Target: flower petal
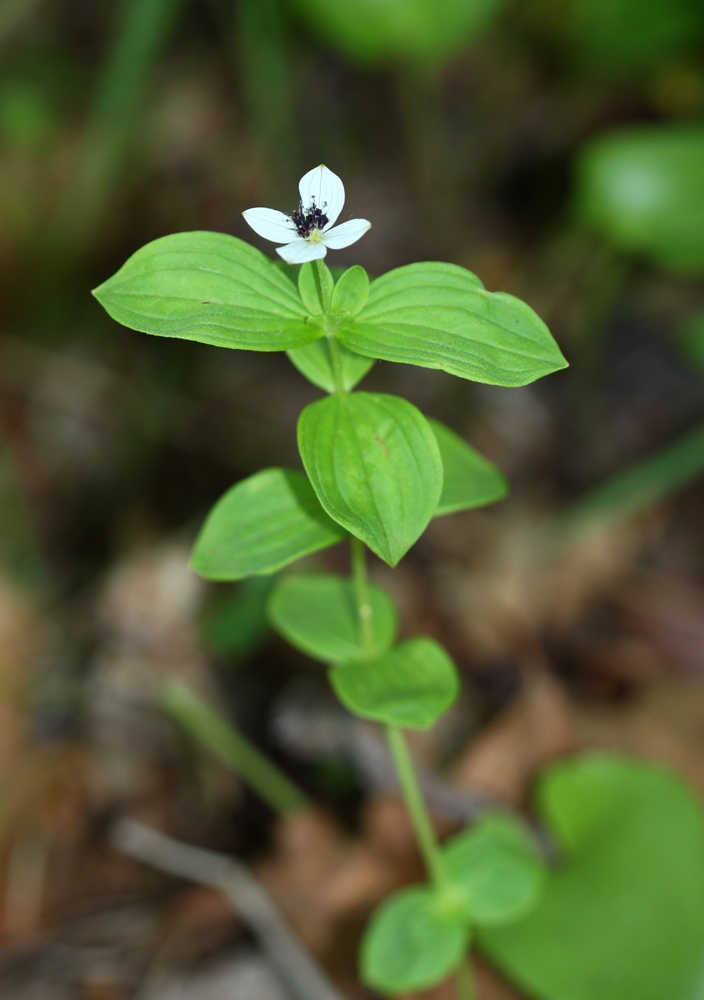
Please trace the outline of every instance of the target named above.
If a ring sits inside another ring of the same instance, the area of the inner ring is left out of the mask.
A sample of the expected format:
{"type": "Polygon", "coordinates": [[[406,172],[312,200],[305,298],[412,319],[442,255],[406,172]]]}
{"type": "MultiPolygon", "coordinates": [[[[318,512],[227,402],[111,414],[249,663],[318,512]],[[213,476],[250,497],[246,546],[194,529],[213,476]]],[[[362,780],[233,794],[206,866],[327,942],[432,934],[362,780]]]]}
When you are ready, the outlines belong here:
{"type": "Polygon", "coordinates": [[[266,239],[276,243],[289,243],[296,232],[296,227],[292,219],[282,212],[267,208],[258,207],[246,210],[243,214],[244,219],[257,234],[266,239]]]}
{"type": "Polygon", "coordinates": [[[358,240],[372,227],[369,221],[361,219],[354,219],[337,226],[333,229],[325,231],[323,239],[326,246],[332,249],[341,249],[350,245],[358,240]]]}
{"type": "Polygon", "coordinates": [[[300,197],[305,211],[315,202],[316,206],[323,209],[329,221],[324,229],[329,229],[336,221],[344,205],[345,195],[344,186],[340,178],[325,166],[321,165],[307,172],[301,180],[299,186],[300,197]]]}
{"type": "Polygon", "coordinates": [[[277,247],[277,252],[288,264],[300,264],[325,257],[327,251],[325,245],[321,242],[311,242],[304,239],[300,239],[281,247],[277,247]]]}

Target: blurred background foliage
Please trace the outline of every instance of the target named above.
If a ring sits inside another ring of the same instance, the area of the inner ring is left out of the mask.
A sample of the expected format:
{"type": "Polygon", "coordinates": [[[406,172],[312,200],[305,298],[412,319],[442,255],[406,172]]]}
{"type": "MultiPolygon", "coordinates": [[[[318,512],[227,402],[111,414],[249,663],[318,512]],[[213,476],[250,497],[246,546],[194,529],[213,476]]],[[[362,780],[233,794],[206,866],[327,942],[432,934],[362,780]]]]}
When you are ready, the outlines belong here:
{"type": "MultiPolygon", "coordinates": [[[[215,229],[250,239],[240,212],[257,204],[294,209],[300,174],[321,161],[343,176],[347,214],[371,219],[371,233],[333,263],[361,263],[372,274],[422,258],[454,261],[474,270],[488,287],[523,296],[549,324],[572,368],[521,391],[471,385],[435,372],[376,364],[363,387],[400,393],[465,436],[507,473],[512,496],[496,508],[438,521],[398,571],[373,570],[398,599],[405,634],[428,630],[450,647],[465,677],[465,699],[444,727],[415,748],[428,767],[442,767],[458,789],[485,789],[519,805],[541,763],[580,745],[612,746],[666,761],[704,793],[704,532],[701,478],[704,456],[704,8],[698,0],[140,0],[0,0],[0,773],[0,928],[8,950],[46,930],[46,949],[70,918],[145,900],[146,928],[136,943],[122,924],[113,934],[132,957],[128,982],[109,996],[130,996],[161,940],[152,884],[115,867],[95,846],[104,819],[120,809],[145,809],[174,832],[246,854],[272,841],[272,816],[222,770],[186,749],[154,704],[161,683],[175,677],[191,685],[285,767],[356,839],[368,889],[315,900],[335,935],[303,922],[312,947],[353,984],[352,940],[368,907],[390,889],[369,857],[402,835],[403,819],[370,779],[330,702],[322,673],[272,639],[265,620],[268,581],[210,590],[186,571],[188,548],[207,508],[232,483],[266,465],[298,466],[294,429],[299,408],[319,395],[281,355],[261,356],[145,337],[112,324],[89,294],[144,242],[179,229],[215,229]]],[[[269,847],[279,867],[269,881],[297,922],[310,903],[311,855],[331,881],[337,841],[323,822],[293,847],[269,847]],[[285,858],[309,880],[293,886],[285,858]]],[[[218,928],[215,941],[229,941],[229,919],[193,905],[168,917],[180,928],[218,928]]],[[[86,997],[94,970],[87,950],[76,976],[86,997]]],[[[49,960],[43,982],[52,998],[62,990],[49,960]]],[[[394,878],[408,877],[408,845],[388,852],[405,860],[394,878]]],[[[333,549],[325,566],[344,571],[346,555],[333,549]]],[[[486,997],[512,996],[487,977],[486,997]]]]}

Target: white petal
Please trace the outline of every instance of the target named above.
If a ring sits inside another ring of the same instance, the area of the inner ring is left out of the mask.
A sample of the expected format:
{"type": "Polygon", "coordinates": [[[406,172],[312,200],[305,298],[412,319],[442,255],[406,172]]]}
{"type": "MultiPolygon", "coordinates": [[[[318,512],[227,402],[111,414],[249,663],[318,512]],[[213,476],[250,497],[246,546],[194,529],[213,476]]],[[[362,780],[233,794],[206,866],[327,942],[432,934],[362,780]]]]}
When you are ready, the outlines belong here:
{"type": "Polygon", "coordinates": [[[244,219],[255,232],[262,237],[273,242],[282,244],[290,242],[296,231],[296,227],[292,220],[282,212],[267,208],[258,207],[246,210],[243,214],[244,219]]]}
{"type": "Polygon", "coordinates": [[[323,209],[329,221],[325,229],[329,228],[334,224],[343,208],[345,199],[344,185],[339,177],[322,164],[304,175],[299,184],[299,189],[301,201],[305,210],[312,206],[314,200],[317,207],[323,209]]]}
{"type": "Polygon", "coordinates": [[[300,264],[325,257],[326,253],[326,248],[322,242],[311,242],[301,238],[282,247],[277,247],[277,252],[288,264],[300,264]]]}
{"type": "Polygon", "coordinates": [[[372,227],[369,221],[361,219],[353,219],[325,232],[323,239],[326,246],[332,249],[341,249],[350,245],[357,241],[372,227]]]}

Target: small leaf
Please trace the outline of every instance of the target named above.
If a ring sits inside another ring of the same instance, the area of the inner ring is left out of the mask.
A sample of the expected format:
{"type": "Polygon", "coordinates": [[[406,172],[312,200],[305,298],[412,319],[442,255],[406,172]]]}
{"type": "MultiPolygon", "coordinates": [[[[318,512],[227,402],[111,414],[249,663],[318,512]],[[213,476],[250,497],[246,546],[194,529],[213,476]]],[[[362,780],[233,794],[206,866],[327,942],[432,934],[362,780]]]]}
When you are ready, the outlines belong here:
{"type": "Polygon", "coordinates": [[[432,725],[454,702],[459,692],[459,681],[454,663],[442,647],[432,639],[419,637],[407,641],[376,659],[351,661],[334,666],[330,672],[330,681],[338,697],[349,710],[362,717],[385,724],[406,728],[425,729],[432,725]]]}
{"type": "Polygon", "coordinates": [[[307,312],[291,282],[276,265],[255,248],[233,236],[212,232],[188,232],[165,237],[148,244],[133,255],[114,276],[94,291],[95,296],[113,318],[127,327],[151,334],[192,340],[223,347],[265,351],[277,351],[302,346],[323,336],[320,328],[307,322],[307,312]]]}
{"type": "Polygon", "coordinates": [[[468,917],[478,924],[497,925],[511,922],[522,917],[534,907],[538,900],[544,884],[545,870],[531,835],[522,823],[507,814],[495,812],[486,814],[470,829],[459,834],[446,843],[443,852],[444,867],[455,892],[461,894],[466,905],[468,917]]]}
{"type": "Polygon", "coordinates": [[[369,293],[369,279],[365,270],[360,266],[356,265],[345,271],[335,286],[333,292],[331,310],[333,314],[355,316],[361,311],[366,303],[369,293]]]}
{"type": "Polygon", "coordinates": [[[491,504],[505,497],[508,491],[508,485],[505,478],[499,469],[472,448],[458,435],[441,423],[433,419],[428,419],[439,445],[444,471],[443,490],[434,516],[439,516],[491,504]]]}
{"type": "Polygon", "coordinates": [[[658,263],[682,272],[704,273],[704,128],[688,126],[656,126],[652,127],[630,127],[602,136],[585,146],[578,163],[576,199],[577,208],[584,222],[607,238],[616,247],[631,253],[645,254],[658,263]]]}
{"type": "Polygon", "coordinates": [[[443,370],[451,374],[481,382],[507,386],[520,386],[566,366],[566,362],[545,324],[527,304],[505,293],[491,293],[485,290],[476,276],[460,266],[441,263],[418,263],[392,270],[372,283],[367,304],[357,318],[339,328],[338,339],[352,350],[370,357],[443,370]]]}
{"type": "Polygon", "coordinates": [[[279,468],[265,469],[235,485],[214,506],[197,538],[191,561],[192,570],[207,578],[215,580],[237,580],[253,575],[271,574],[303,556],[335,544],[345,536],[345,532],[322,509],[308,480],[300,473],[279,468]]]}
{"type": "MultiPolygon", "coordinates": [[[[279,581],[269,601],[269,617],[273,625],[291,644],[305,653],[326,663],[362,657],[366,654],[360,638],[360,624],[353,584],[348,578],[317,574],[313,575],[287,577],[279,581]]],[[[372,610],[371,625],[372,655],[382,654],[392,643],[396,633],[396,614],[394,606],[387,593],[372,583],[369,587],[369,598],[372,610]]]]}
{"type": "Polygon", "coordinates": [[[461,922],[445,911],[439,898],[429,887],[413,887],[396,893],[385,900],[375,913],[366,931],[361,950],[361,976],[365,983],[373,989],[390,994],[412,993],[435,986],[457,968],[463,959],[469,944],[469,931],[465,922],[461,922]]]}
{"type": "Polygon", "coordinates": [[[366,543],[374,552],[391,565],[395,565],[422,533],[435,511],[442,489],[442,466],[437,441],[425,418],[412,404],[396,396],[358,392],[350,394],[332,396],[310,405],[303,410],[298,425],[298,443],[304,465],[322,505],[333,518],[366,543]]]}
{"type": "MultiPolygon", "coordinates": [[[[336,390],[330,352],[330,346],[327,336],[314,342],[287,352],[289,358],[296,368],[312,383],[328,393],[332,393],[336,390]]],[[[369,371],[374,364],[374,360],[353,353],[338,342],[337,346],[343,387],[346,391],[351,391],[369,371]]]]}
{"type": "MultiPolygon", "coordinates": [[[[298,278],[298,287],[301,300],[311,316],[319,316],[326,311],[324,306],[316,262],[308,262],[300,266],[298,278]]],[[[323,264],[328,277],[329,287],[333,287],[333,276],[327,265],[323,264]]]]}

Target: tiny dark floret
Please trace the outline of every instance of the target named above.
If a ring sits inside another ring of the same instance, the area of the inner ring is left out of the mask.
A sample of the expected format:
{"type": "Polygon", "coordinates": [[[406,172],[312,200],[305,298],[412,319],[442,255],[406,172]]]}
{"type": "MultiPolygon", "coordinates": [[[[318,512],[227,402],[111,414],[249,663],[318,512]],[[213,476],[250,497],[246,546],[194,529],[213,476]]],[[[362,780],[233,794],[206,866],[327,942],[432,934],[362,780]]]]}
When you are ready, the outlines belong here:
{"type": "Polygon", "coordinates": [[[303,237],[307,237],[316,229],[321,230],[328,224],[329,220],[324,211],[327,206],[325,202],[322,208],[316,206],[314,199],[312,205],[305,211],[302,202],[299,202],[299,208],[290,216],[296,226],[298,234],[303,237]]]}

